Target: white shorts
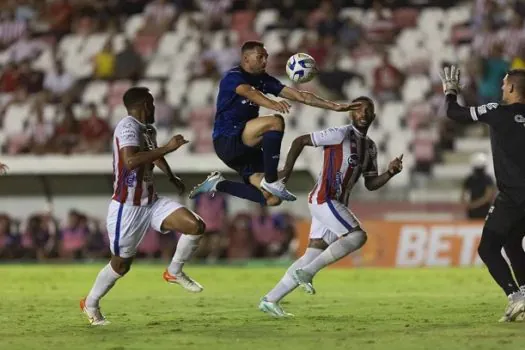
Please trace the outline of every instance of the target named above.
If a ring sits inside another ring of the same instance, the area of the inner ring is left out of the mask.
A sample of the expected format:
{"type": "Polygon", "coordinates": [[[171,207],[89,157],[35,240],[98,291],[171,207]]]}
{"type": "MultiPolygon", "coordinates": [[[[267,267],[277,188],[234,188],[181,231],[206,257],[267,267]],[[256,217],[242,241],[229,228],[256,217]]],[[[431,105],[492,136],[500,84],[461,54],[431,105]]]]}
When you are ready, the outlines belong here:
{"type": "Polygon", "coordinates": [[[343,235],[353,231],[360,226],[360,223],[351,211],[343,204],[337,201],[332,201],[321,204],[309,203],[309,207],[312,218],[310,233],[310,239],[323,239],[326,243],[331,244],[343,235]]]}
{"type": "Polygon", "coordinates": [[[109,205],[107,220],[107,228],[111,250],[112,254],[124,258],[133,257],[136,253],[137,248],[150,227],[161,233],[161,226],[163,221],[172,213],[176,210],[184,206],[175,201],[165,197],[160,197],[149,206],[135,206],[127,204],[121,204],[113,199],[109,205]]]}

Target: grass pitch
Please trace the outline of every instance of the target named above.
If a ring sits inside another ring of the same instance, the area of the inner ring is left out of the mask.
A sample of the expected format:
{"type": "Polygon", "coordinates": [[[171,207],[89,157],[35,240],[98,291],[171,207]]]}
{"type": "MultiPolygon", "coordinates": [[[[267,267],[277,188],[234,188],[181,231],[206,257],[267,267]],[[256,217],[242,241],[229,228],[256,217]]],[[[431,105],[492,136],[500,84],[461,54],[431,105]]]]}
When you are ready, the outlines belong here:
{"type": "Polygon", "coordinates": [[[102,309],[112,324],[106,327],[91,327],[79,310],[78,300],[87,293],[101,265],[0,265],[0,349],[104,349],[113,350],[136,349],[244,349],[248,350],[265,349],[293,350],[318,349],[389,349],[521,349],[525,340],[525,323],[502,324],[496,323],[505,308],[506,299],[484,269],[338,270],[323,270],[315,279],[318,295],[310,296],[297,289],[283,304],[284,309],[295,314],[294,319],[274,319],[257,310],[258,300],[283,274],[285,268],[195,267],[186,271],[205,286],[204,293],[190,294],[175,286],[166,284],[161,277],[164,267],[160,265],[144,265],[139,262],[132,269],[129,275],[122,279],[102,302],[102,309]]]}

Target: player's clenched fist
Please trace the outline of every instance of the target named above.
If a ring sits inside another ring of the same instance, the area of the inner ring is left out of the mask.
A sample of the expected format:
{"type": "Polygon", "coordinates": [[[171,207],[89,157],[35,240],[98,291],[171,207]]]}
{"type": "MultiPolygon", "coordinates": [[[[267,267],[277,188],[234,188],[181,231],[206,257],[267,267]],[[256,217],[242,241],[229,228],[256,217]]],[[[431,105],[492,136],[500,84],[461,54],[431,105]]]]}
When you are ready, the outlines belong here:
{"type": "Polygon", "coordinates": [[[181,147],[183,145],[188,143],[190,141],[185,140],[183,135],[176,135],[172,137],[167,144],[167,147],[172,151],[174,151],[181,147]]]}
{"type": "Polygon", "coordinates": [[[388,170],[389,174],[393,176],[401,172],[403,168],[402,160],[403,158],[403,154],[399,155],[401,156],[395,158],[394,160],[389,163],[388,170]]]}
{"type": "Polygon", "coordinates": [[[289,113],[290,107],[291,109],[291,104],[284,100],[280,101],[273,101],[272,105],[272,109],[281,113],[289,113]]]}

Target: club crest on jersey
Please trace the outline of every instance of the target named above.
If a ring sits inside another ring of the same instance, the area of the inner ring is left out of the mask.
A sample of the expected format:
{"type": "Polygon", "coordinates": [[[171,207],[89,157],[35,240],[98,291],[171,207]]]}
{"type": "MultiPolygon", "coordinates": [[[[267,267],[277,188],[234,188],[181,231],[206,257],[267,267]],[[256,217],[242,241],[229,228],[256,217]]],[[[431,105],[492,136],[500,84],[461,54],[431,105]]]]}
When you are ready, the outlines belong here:
{"type": "Polygon", "coordinates": [[[355,167],[359,165],[359,156],[356,154],[350,154],[347,161],[348,161],[348,163],[351,167],[355,167]]]}
{"type": "Polygon", "coordinates": [[[132,187],[135,185],[137,176],[136,171],[133,170],[133,171],[126,176],[126,184],[128,187],[132,187]]]}

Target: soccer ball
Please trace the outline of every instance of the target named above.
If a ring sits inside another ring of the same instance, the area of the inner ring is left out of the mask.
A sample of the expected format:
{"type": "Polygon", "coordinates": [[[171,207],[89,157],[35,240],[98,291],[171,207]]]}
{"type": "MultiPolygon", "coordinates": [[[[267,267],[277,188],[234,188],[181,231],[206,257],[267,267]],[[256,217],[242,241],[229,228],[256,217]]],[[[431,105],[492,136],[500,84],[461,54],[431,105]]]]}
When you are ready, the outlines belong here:
{"type": "Polygon", "coordinates": [[[290,80],[296,83],[305,83],[311,81],[315,76],[317,71],[316,67],[316,63],[313,57],[307,54],[303,53],[297,53],[290,57],[287,62],[286,67],[286,72],[290,80]]]}

